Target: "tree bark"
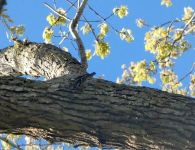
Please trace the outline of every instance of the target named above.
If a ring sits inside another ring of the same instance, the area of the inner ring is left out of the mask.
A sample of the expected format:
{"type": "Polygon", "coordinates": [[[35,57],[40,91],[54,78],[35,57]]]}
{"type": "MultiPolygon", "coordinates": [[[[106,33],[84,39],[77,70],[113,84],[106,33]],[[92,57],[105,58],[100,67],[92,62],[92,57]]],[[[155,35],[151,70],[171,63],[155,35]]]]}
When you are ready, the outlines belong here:
{"type": "MultiPolygon", "coordinates": [[[[133,87],[124,85],[120,85],[109,81],[93,78],[89,78],[78,87],[74,87],[77,77],[83,73],[76,73],[80,64],[73,58],[65,59],[65,52],[61,51],[53,46],[49,45],[48,52],[40,57],[27,57],[31,63],[25,65],[32,65],[29,68],[33,68],[33,62],[40,62],[43,58],[49,62],[56,61],[61,62],[58,57],[63,58],[62,60],[68,60],[74,64],[76,71],[71,67],[61,67],[61,70],[67,70],[69,71],[52,72],[47,81],[34,81],[12,76],[0,76],[0,133],[9,133],[30,135],[36,137],[41,137],[52,142],[68,142],[78,146],[82,145],[95,146],[103,148],[136,149],[178,149],[195,149],[195,102],[193,98],[182,96],[144,87],[133,87]],[[53,57],[45,57],[43,56],[52,54],[53,57]],[[56,53],[51,53],[52,49],[56,49],[56,53]]],[[[24,71],[19,63],[21,58],[25,58],[28,56],[17,57],[17,65],[13,61],[16,57],[12,57],[13,47],[9,47],[0,53],[0,60],[5,60],[0,62],[0,72],[6,71],[6,68],[11,68],[22,74],[24,71]]],[[[38,67],[39,71],[34,71],[39,75],[47,75],[53,66],[47,65],[43,62],[38,64],[42,67],[38,67]]],[[[37,51],[38,56],[42,48],[47,49],[48,45],[33,43],[26,47],[21,48],[20,53],[16,53],[22,55],[24,49],[28,50],[37,45],[41,46],[33,49],[37,51]]],[[[16,74],[8,69],[7,74],[16,74]]],[[[31,73],[29,69],[27,73],[31,73]]]]}
{"type": "Polygon", "coordinates": [[[84,74],[83,70],[80,63],[68,53],[52,45],[48,44],[29,43],[28,45],[22,45],[21,43],[20,47],[16,48],[13,46],[4,49],[0,51],[0,76],[8,76],[10,75],[15,76],[26,75],[39,76],[43,76],[47,79],[50,79],[62,76],[63,75],[75,75],[84,74]]]}

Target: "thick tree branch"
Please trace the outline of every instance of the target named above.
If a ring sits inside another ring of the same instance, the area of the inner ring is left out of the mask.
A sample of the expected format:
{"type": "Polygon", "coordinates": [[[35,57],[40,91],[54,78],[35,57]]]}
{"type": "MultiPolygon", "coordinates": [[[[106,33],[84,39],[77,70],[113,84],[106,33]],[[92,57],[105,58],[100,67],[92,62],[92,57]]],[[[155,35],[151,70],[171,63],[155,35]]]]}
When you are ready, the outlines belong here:
{"type": "Polygon", "coordinates": [[[43,76],[47,79],[50,79],[65,75],[81,75],[85,73],[81,68],[81,64],[74,58],[68,53],[56,47],[49,44],[45,44],[31,43],[30,45],[24,46],[18,47],[20,48],[9,47],[0,51],[0,76],[8,76],[10,75],[15,76],[26,75],[39,76],[43,76]]]}
{"type": "Polygon", "coordinates": [[[0,133],[10,133],[31,135],[35,137],[41,137],[53,142],[66,142],[78,145],[83,145],[96,146],[104,148],[135,149],[157,150],[166,149],[180,150],[185,149],[195,149],[195,102],[192,98],[181,96],[143,87],[129,87],[98,79],[91,79],[87,80],[81,89],[76,90],[72,88],[71,80],[66,80],[62,77],[45,82],[28,80],[10,77],[0,77],[0,133]]]}
{"type": "Polygon", "coordinates": [[[89,0],[83,0],[75,16],[72,21],[71,21],[69,26],[69,30],[73,37],[75,39],[78,46],[80,56],[81,60],[81,63],[84,70],[86,71],[88,66],[87,64],[87,60],[85,52],[85,48],[81,38],[80,37],[78,33],[77,28],[78,22],[81,16],[88,1],[89,0]]]}

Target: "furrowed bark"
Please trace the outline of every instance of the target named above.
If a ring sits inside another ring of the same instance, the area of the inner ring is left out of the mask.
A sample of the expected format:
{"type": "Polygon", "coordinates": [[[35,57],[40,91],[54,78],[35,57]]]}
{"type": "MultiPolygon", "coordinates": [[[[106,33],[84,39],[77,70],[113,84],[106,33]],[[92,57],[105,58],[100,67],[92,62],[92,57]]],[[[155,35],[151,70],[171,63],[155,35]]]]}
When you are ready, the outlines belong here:
{"type": "Polygon", "coordinates": [[[12,47],[7,48],[0,52],[0,72],[2,75],[0,78],[0,133],[9,133],[30,135],[34,137],[41,137],[52,142],[66,142],[75,144],[75,147],[81,145],[95,146],[103,148],[136,149],[167,149],[195,149],[195,102],[192,98],[181,96],[143,87],[132,87],[124,85],[119,85],[105,80],[90,78],[79,87],[74,89],[74,78],[84,73],[78,70],[82,65],[69,54],[51,45],[33,43],[16,50],[12,47]],[[49,81],[35,81],[14,77],[15,72],[8,69],[7,74],[2,71],[6,71],[6,67],[17,71],[21,74],[40,75],[45,75],[49,81]],[[13,76],[2,76],[5,75],[13,75],[13,76]]]}
{"type": "Polygon", "coordinates": [[[18,47],[20,48],[9,47],[0,51],[0,76],[7,76],[11,75],[13,76],[26,75],[39,76],[43,76],[47,79],[50,79],[65,75],[72,75],[76,74],[77,75],[81,75],[85,73],[82,69],[80,63],[68,53],[54,46],[49,44],[45,44],[31,43],[30,45],[24,46],[18,47]]]}
{"type": "Polygon", "coordinates": [[[25,134],[43,138],[53,142],[66,142],[78,145],[95,146],[106,148],[133,149],[195,149],[195,103],[194,99],[151,89],[142,87],[129,87],[98,79],[91,79],[86,82],[81,89],[72,89],[69,83],[64,83],[63,77],[57,81],[53,80],[45,82],[28,80],[10,77],[0,77],[0,133],[4,133],[25,134]]]}

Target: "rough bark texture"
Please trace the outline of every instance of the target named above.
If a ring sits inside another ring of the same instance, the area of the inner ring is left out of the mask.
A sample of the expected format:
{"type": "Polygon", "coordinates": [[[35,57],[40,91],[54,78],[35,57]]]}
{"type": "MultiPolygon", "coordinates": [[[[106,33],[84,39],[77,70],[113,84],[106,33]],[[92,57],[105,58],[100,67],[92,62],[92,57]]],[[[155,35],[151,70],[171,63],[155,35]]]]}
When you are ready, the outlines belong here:
{"type": "MultiPolygon", "coordinates": [[[[90,78],[79,87],[75,88],[74,85],[76,77],[83,73],[77,73],[80,64],[67,53],[68,58],[65,60],[65,52],[61,51],[53,46],[35,43],[18,50],[20,55],[25,52],[26,56],[31,63],[25,63],[31,69],[35,70],[35,74],[42,75],[47,75],[48,81],[34,81],[8,76],[0,76],[0,133],[6,133],[25,134],[44,138],[53,142],[68,142],[77,145],[85,145],[96,146],[106,148],[133,149],[188,149],[195,149],[195,102],[192,98],[181,96],[143,87],[131,87],[123,85],[119,85],[111,82],[100,79],[90,78]],[[67,71],[59,71],[52,64],[56,64],[59,60],[63,60],[61,66],[67,62],[74,62],[72,67],[60,67],[67,71]],[[26,52],[30,53],[32,50],[36,52],[38,56],[40,53],[44,57],[35,57],[36,55],[29,55],[33,57],[28,57],[26,52]],[[40,47],[44,47],[45,51],[43,55],[40,51],[40,47]],[[57,70],[48,75],[52,68],[57,70]],[[45,65],[45,62],[53,62],[51,65],[45,65]],[[36,70],[33,64],[41,66],[36,70]],[[58,56],[58,52],[63,54],[58,56]],[[72,69],[73,65],[76,69],[72,69]],[[35,47],[33,50],[31,47],[35,47]]],[[[11,46],[0,53],[1,66],[2,70],[6,70],[6,65],[21,73],[26,72],[30,74],[30,71],[16,65],[17,64],[22,64],[21,56],[17,56],[15,65],[13,61],[16,57],[12,57],[13,48],[11,46]]]]}
{"type": "Polygon", "coordinates": [[[44,44],[32,43],[28,45],[22,45],[18,48],[14,48],[14,46],[9,47],[2,50],[0,54],[0,76],[10,75],[15,76],[24,75],[41,76],[45,76],[46,79],[50,79],[58,77],[64,75],[69,75],[67,74],[76,75],[82,74],[84,73],[82,68],[81,67],[79,62],[68,53],[54,46],[49,44],[44,44]]]}

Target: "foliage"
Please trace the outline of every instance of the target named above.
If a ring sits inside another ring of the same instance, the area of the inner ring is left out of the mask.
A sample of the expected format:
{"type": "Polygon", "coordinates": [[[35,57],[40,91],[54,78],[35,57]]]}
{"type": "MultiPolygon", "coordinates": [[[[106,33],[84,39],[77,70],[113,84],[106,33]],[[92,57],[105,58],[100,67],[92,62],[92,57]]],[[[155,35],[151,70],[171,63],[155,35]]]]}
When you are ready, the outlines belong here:
{"type": "MultiPolygon", "coordinates": [[[[179,80],[177,74],[173,70],[175,64],[175,60],[182,56],[184,52],[185,52],[191,48],[191,43],[188,42],[185,37],[189,35],[193,35],[195,31],[195,24],[194,22],[195,18],[195,14],[194,10],[190,7],[185,7],[183,17],[180,19],[173,20],[158,26],[151,27],[150,31],[146,32],[144,40],[145,40],[145,50],[149,52],[155,56],[155,60],[151,61],[150,63],[153,69],[150,68],[147,64],[145,60],[140,60],[142,61],[135,63],[131,63],[130,67],[123,67],[123,73],[121,79],[118,78],[117,81],[119,83],[123,83],[136,85],[140,85],[143,81],[147,81],[151,84],[153,84],[155,80],[154,76],[159,69],[160,74],[160,78],[162,85],[162,90],[179,94],[186,95],[194,96],[194,86],[193,79],[194,73],[193,75],[195,65],[193,64],[191,69],[187,75],[179,80]],[[185,79],[190,74],[191,78],[190,84],[188,88],[183,87],[181,81],[185,79]]],[[[145,26],[148,26],[143,19],[136,19],[137,26],[141,28],[145,26]]],[[[161,5],[162,4],[167,6],[171,6],[173,4],[169,1],[162,1],[161,5]]]]}
{"type": "Polygon", "coordinates": [[[50,28],[46,27],[43,32],[43,39],[44,39],[46,43],[50,43],[51,41],[52,35],[53,37],[54,31],[50,28]]]}
{"type": "Polygon", "coordinates": [[[122,19],[124,17],[128,15],[128,7],[126,6],[119,6],[121,7],[117,7],[113,9],[113,13],[118,16],[118,17],[122,19]]]}

